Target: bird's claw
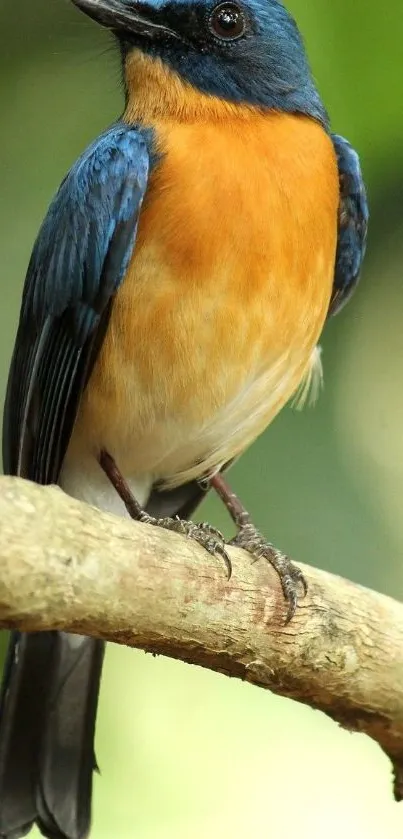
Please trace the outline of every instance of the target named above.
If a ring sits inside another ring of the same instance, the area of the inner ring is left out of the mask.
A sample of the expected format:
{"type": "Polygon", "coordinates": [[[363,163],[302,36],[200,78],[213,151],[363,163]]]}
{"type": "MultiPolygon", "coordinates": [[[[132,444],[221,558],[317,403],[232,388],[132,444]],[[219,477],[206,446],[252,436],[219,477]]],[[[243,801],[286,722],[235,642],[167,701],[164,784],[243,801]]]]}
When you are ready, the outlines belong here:
{"type": "Polygon", "coordinates": [[[279,577],[285,600],[288,606],[285,624],[288,624],[294,615],[298,601],[298,591],[302,588],[304,597],[307,592],[307,583],[304,576],[299,568],[293,564],[291,560],[266,540],[252,524],[245,524],[229,544],[246,550],[252,557],[254,562],[264,557],[276,571],[279,577]]]}
{"type": "Polygon", "coordinates": [[[145,523],[151,524],[173,532],[185,535],[199,544],[212,555],[221,557],[225,565],[228,581],[232,574],[232,566],[230,558],[226,550],[224,537],[222,533],[217,529],[205,522],[197,523],[190,521],[167,517],[163,518],[156,518],[151,516],[146,513],[143,513],[140,520],[145,523]]]}

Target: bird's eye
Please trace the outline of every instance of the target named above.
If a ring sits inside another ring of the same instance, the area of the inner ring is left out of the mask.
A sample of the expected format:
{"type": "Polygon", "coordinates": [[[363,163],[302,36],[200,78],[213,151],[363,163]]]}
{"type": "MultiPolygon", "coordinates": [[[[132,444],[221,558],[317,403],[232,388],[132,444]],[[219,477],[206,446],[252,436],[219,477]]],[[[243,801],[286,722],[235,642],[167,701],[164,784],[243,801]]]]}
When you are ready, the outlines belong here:
{"type": "Polygon", "coordinates": [[[245,18],[241,9],[237,4],[230,2],[223,2],[216,6],[211,13],[209,19],[209,26],[210,30],[215,37],[221,40],[235,40],[239,38],[244,34],[245,28],[245,18]]]}

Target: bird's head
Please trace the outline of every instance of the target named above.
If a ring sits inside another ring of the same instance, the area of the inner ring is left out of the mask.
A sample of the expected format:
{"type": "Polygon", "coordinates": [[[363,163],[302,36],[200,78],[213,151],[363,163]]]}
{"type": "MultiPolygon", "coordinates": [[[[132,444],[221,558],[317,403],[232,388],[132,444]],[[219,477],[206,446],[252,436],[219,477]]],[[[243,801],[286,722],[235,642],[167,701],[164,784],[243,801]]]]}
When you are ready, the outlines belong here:
{"type": "Polygon", "coordinates": [[[326,125],[327,116],[312,78],[304,46],[295,21],[279,0],[164,0],[72,0],[77,7],[116,35],[123,55],[126,87],[136,86],[136,79],[148,66],[151,77],[159,67],[160,79],[171,77],[175,79],[178,92],[182,84],[200,93],[231,104],[238,104],[283,112],[306,114],[326,125]]]}

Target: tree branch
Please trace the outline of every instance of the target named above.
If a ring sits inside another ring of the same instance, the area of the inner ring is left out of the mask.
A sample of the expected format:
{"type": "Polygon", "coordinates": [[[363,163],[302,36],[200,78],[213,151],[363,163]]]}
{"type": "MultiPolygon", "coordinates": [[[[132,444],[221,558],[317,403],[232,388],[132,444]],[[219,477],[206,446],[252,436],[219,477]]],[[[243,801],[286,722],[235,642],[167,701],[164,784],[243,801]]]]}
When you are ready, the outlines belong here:
{"type": "Polygon", "coordinates": [[[61,629],[91,635],[180,659],[234,676],[320,709],[349,730],[364,732],[377,741],[393,762],[395,799],[403,799],[403,604],[316,569],[303,567],[310,588],[290,624],[284,627],[285,607],[276,574],[263,562],[252,563],[244,552],[230,548],[234,574],[227,582],[224,564],[184,537],[102,513],[72,499],[56,487],[42,487],[14,478],[0,477],[0,627],[27,630],[61,629]]]}

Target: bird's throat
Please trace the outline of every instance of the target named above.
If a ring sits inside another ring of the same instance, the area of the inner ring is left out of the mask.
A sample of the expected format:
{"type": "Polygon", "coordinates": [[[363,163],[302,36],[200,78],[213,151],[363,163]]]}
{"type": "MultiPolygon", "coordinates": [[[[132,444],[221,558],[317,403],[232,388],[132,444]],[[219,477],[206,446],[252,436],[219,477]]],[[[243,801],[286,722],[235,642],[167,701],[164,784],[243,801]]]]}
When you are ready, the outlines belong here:
{"type": "Polygon", "coordinates": [[[126,105],[123,119],[130,124],[143,124],[149,126],[161,120],[184,122],[221,121],[235,116],[240,119],[250,119],[252,114],[260,110],[253,106],[228,102],[217,97],[202,93],[181,77],[159,58],[154,58],[136,49],[126,54],[124,61],[124,74],[126,89],[126,105]]]}

